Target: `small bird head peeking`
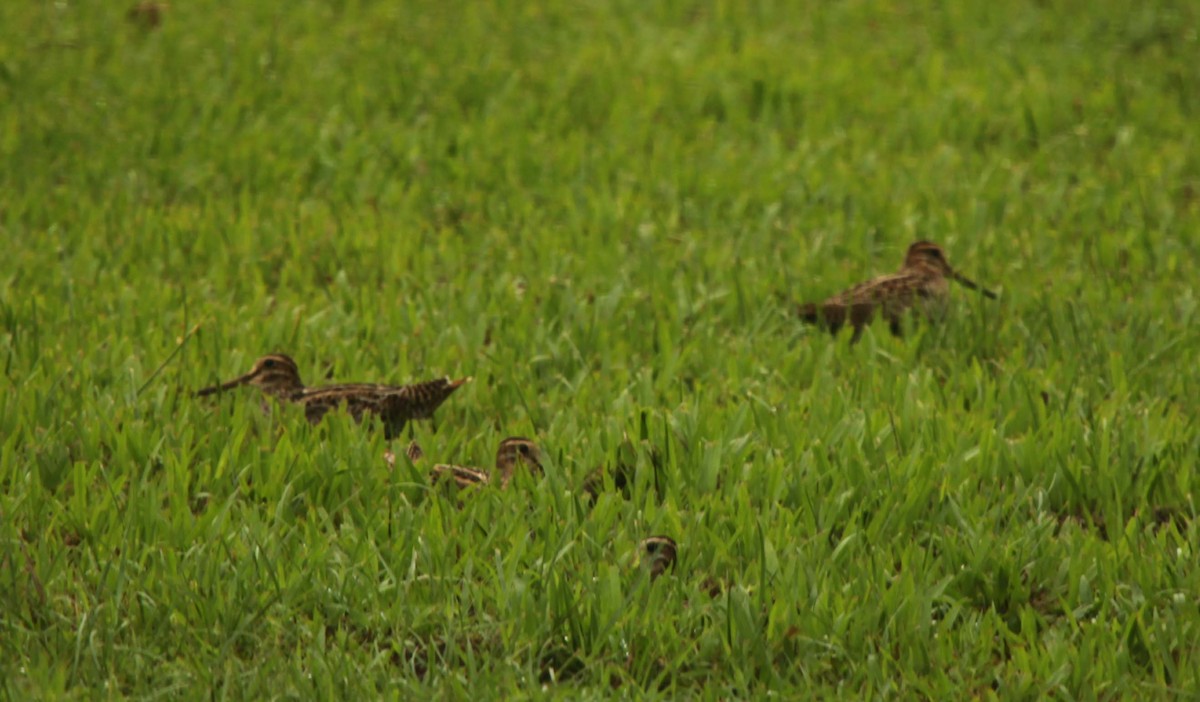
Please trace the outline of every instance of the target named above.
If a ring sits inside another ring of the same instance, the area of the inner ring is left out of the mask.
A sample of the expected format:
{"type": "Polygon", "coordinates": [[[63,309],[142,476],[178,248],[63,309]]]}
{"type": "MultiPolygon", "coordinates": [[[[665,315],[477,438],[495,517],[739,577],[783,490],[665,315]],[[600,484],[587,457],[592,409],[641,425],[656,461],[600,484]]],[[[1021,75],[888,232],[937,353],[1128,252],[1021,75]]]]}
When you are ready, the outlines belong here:
{"type": "Polygon", "coordinates": [[[250,371],[243,375],[223,383],[200,390],[195,394],[200,397],[246,385],[258,387],[268,394],[286,398],[304,389],[297,365],[289,356],[282,354],[269,354],[258,359],[250,371]]]}
{"type": "Polygon", "coordinates": [[[642,554],[642,563],[644,567],[648,567],[652,579],[656,579],[668,570],[674,567],[677,555],[677,544],[672,538],[662,535],[648,537],[639,543],[639,549],[642,554]]]}
{"type": "Polygon", "coordinates": [[[541,452],[535,443],[528,439],[520,437],[510,437],[503,440],[498,447],[496,458],[496,469],[499,474],[501,485],[506,487],[512,478],[518,464],[523,464],[533,473],[537,475],[545,473],[541,462],[541,452]]]}

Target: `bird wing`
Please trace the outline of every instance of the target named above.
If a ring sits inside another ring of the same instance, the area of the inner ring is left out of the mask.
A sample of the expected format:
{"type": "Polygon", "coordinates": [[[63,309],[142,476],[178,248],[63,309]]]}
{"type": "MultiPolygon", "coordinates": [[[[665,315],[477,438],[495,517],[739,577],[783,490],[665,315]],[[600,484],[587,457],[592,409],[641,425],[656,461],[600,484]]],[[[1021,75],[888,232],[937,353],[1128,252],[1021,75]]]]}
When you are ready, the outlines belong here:
{"type": "Polygon", "coordinates": [[[436,409],[461,385],[463,381],[453,381],[443,378],[406,386],[390,388],[381,396],[382,413],[392,421],[423,419],[431,417],[436,409]]]}
{"type": "Polygon", "coordinates": [[[307,419],[312,423],[318,423],[330,410],[343,405],[356,421],[361,421],[365,413],[379,413],[381,409],[381,399],[388,386],[369,384],[344,384],[305,389],[295,400],[304,405],[307,419]]]}
{"type": "Polygon", "coordinates": [[[474,485],[486,485],[491,481],[488,472],[479,469],[462,466],[438,464],[431,469],[430,476],[431,482],[436,484],[444,475],[448,475],[460,489],[474,485]]]}
{"type": "Polygon", "coordinates": [[[848,323],[854,330],[853,341],[857,341],[865,327],[870,324],[877,308],[881,307],[894,333],[898,329],[899,319],[903,312],[911,306],[915,297],[926,292],[927,277],[913,271],[902,271],[897,273],[878,277],[855,285],[819,303],[807,303],[798,308],[799,317],[808,323],[820,325],[835,334],[848,323]]]}

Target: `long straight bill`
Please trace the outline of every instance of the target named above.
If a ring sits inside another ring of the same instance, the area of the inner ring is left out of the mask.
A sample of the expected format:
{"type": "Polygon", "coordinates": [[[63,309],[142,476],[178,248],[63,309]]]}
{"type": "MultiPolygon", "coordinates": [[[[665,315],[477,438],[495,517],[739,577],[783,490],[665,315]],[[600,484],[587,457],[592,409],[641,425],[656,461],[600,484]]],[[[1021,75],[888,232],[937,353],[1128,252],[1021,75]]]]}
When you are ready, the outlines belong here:
{"type": "Polygon", "coordinates": [[[196,397],[201,397],[231,389],[246,384],[251,378],[252,374],[247,374],[221,384],[202,389],[196,392],[196,397]]]}
{"type": "Polygon", "coordinates": [[[957,272],[953,272],[952,276],[956,281],[968,288],[973,290],[977,290],[990,299],[997,299],[998,295],[992,291],[981,287],[968,278],[957,272]]]}

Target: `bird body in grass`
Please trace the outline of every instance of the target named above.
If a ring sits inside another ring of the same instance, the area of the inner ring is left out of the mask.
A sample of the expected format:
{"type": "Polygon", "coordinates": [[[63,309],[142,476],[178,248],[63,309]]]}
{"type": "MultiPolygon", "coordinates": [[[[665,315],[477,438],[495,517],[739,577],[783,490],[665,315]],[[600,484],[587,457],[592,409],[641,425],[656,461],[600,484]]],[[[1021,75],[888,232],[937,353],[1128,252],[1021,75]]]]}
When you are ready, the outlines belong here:
{"type": "Polygon", "coordinates": [[[384,425],[386,436],[390,439],[398,435],[408,421],[431,418],[434,412],[456,390],[472,378],[453,380],[445,378],[402,386],[362,383],[355,383],[308,387],[303,384],[297,365],[288,355],[271,354],[259,358],[248,373],[223,383],[202,389],[195,394],[201,397],[246,385],[258,387],[266,394],[284,402],[301,405],[309,422],[316,425],[330,410],[343,406],[357,422],[369,415],[378,416],[384,425]]]}
{"type": "MultiPolygon", "coordinates": [[[[460,488],[490,484],[497,481],[503,489],[513,478],[518,465],[525,465],[533,474],[542,474],[541,454],[536,444],[530,440],[520,437],[509,437],[500,442],[497,451],[494,472],[489,474],[485,469],[457,465],[439,464],[433,466],[430,475],[431,482],[438,483],[445,475],[460,488]]],[[[411,445],[409,451],[410,459],[414,452],[411,445]]]]}
{"type": "Polygon", "coordinates": [[[954,270],[949,264],[941,247],[928,241],[918,241],[908,247],[903,265],[897,273],[877,277],[856,285],[819,303],[807,303],[799,306],[798,313],[802,321],[820,326],[835,334],[848,323],[854,330],[851,343],[857,342],[866,326],[872,321],[877,310],[881,310],[891,332],[899,337],[903,333],[902,318],[911,308],[918,307],[929,317],[936,318],[943,313],[949,290],[949,280],[953,280],[992,299],[997,297],[996,293],[980,287],[973,281],[954,270]]]}

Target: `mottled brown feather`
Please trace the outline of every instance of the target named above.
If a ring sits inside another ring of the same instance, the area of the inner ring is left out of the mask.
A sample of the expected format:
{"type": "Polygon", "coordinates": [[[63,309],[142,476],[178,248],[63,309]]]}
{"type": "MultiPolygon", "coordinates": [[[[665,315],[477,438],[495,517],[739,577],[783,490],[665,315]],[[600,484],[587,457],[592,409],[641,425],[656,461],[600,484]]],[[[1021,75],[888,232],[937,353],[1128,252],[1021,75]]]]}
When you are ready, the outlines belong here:
{"type": "Polygon", "coordinates": [[[677,544],[671,537],[660,535],[655,535],[647,538],[640,542],[639,549],[642,553],[643,564],[649,568],[652,579],[656,579],[674,566],[677,558],[677,544]]]}
{"type": "Polygon", "coordinates": [[[471,380],[467,378],[457,380],[439,379],[403,386],[362,383],[337,384],[310,388],[304,386],[295,362],[285,354],[271,354],[258,359],[251,371],[235,379],[200,390],[195,394],[203,396],[245,385],[258,386],[263,392],[285,401],[303,405],[307,421],[316,425],[331,410],[342,407],[358,422],[368,415],[377,415],[383,424],[387,438],[391,439],[398,435],[408,421],[430,418],[438,407],[458,388],[471,380]]]}
{"type": "Polygon", "coordinates": [[[431,482],[435,484],[445,476],[450,476],[459,489],[490,484],[490,477],[487,472],[479,469],[462,466],[438,464],[431,469],[430,478],[431,482]]]}
{"type": "MultiPolygon", "coordinates": [[[[510,437],[501,441],[497,449],[495,469],[493,475],[497,476],[501,488],[507,487],[514,475],[517,465],[525,464],[533,474],[539,475],[543,473],[540,451],[535,443],[528,439],[517,437],[510,437]]],[[[432,468],[430,478],[435,483],[448,474],[459,487],[490,484],[493,479],[486,470],[479,468],[446,464],[438,464],[432,468]]]]}
{"type": "Polygon", "coordinates": [[[903,315],[918,304],[930,315],[940,308],[948,294],[948,279],[953,279],[970,288],[979,290],[990,299],[997,295],[989,290],[979,288],[974,282],[953,270],[946,260],[942,248],[928,241],[918,241],[909,246],[903,266],[897,273],[877,277],[854,286],[819,303],[806,303],[798,306],[797,313],[801,320],[822,327],[835,334],[848,323],[854,331],[851,343],[857,342],[874,317],[876,310],[881,310],[891,332],[898,336],[903,335],[903,315]]]}

